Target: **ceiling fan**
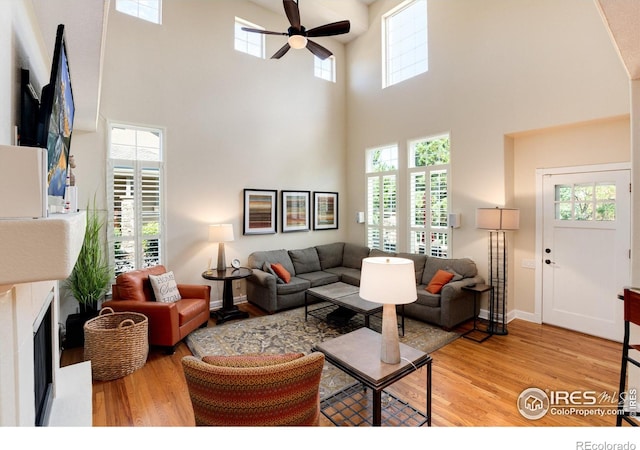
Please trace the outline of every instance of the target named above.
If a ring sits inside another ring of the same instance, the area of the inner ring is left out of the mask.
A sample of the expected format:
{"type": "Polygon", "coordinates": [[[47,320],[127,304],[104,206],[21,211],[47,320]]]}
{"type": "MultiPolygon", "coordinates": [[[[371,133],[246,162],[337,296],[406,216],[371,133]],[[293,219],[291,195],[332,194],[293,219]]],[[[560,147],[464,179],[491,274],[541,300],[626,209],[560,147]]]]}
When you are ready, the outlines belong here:
{"type": "Polygon", "coordinates": [[[323,60],[331,56],[332,52],[307,38],[312,37],[320,37],[344,34],[350,32],[350,22],[346,20],[330,23],[307,30],[301,25],[298,1],[291,0],[283,0],[284,9],[290,24],[287,32],[276,32],[252,28],[242,27],[243,31],[272,35],[279,35],[288,36],[288,40],[286,44],[277,51],[271,58],[278,59],[287,53],[291,48],[298,49],[306,48],[319,58],[323,60]]]}

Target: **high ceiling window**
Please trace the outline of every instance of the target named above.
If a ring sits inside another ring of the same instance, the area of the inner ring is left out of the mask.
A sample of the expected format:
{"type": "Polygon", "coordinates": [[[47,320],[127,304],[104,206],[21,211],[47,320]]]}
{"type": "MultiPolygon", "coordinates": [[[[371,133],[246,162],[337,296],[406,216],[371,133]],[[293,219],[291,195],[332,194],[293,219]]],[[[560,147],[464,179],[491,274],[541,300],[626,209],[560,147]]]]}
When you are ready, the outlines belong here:
{"type": "Polygon", "coordinates": [[[125,14],[147,21],[158,24],[161,24],[162,14],[161,16],[162,7],[161,0],[116,0],[116,10],[125,14]]]}
{"type": "Polygon", "coordinates": [[[335,57],[331,56],[323,60],[319,58],[314,56],[314,75],[319,78],[329,81],[334,82],[336,81],[335,66],[335,57]]]}
{"type": "Polygon", "coordinates": [[[258,29],[264,30],[264,28],[249,22],[243,19],[236,17],[235,20],[235,32],[234,47],[237,51],[261,58],[264,58],[265,52],[265,48],[264,35],[259,33],[254,33],[243,31],[242,27],[258,29]]]}
{"type": "Polygon", "coordinates": [[[428,71],[427,20],[427,0],[409,0],[402,3],[382,17],[383,61],[383,88],[393,85],[428,71]]]}

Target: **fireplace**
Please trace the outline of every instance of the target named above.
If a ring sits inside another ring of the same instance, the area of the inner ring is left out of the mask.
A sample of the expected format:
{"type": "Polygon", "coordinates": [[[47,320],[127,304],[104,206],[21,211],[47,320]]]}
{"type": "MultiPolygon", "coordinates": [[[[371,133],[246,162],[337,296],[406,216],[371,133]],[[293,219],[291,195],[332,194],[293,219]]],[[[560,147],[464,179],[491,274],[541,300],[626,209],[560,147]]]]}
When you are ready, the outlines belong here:
{"type": "Polygon", "coordinates": [[[34,325],[33,351],[34,355],[34,362],[35,426],[41,426],[46,425],[50,411],[51,405],[53,398],[53,350],[54,340],[52,335],[54,328],[52,325],[52,302],[49,302],[43,309],[43,314],[39,316],[34,325]]]}

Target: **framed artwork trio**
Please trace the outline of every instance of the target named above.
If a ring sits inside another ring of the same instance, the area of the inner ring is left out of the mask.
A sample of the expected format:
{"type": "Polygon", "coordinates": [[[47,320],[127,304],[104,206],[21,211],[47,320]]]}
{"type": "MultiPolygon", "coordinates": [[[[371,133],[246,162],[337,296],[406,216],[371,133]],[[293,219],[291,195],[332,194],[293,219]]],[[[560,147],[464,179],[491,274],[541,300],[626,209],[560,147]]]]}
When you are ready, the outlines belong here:
{"type": "Polygon", "coordinates": [[[276,234],[278,229],[278,203],[280,203],[280,214],[281,232],[291,232],[338,229],[338,192],[326,192],[298,190],[280,190],[280,202],[278,202],[278,191],[267,189],[244,189],[243,235],[264,234],[276,234]]]}

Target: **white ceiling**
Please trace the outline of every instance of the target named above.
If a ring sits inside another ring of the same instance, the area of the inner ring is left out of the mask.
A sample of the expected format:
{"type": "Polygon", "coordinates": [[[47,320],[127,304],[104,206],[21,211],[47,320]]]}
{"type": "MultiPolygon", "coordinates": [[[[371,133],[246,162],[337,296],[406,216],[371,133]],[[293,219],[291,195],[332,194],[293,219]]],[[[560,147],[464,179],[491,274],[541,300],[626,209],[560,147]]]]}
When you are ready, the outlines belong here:
{"type": "Polygon", "coordinates": [[[632,80],[640,79],[640,1],[636,0],[596,0],[596,3],[599,7],[602,16],[629,75],[632,80]]]}
{"type": "MultiPolygon", "coordinates": [[[[96,129],[99,106],[103,55],[109,5],[110,0],[31,0],[47,51],[52,55],[57,25],[63,23],[65,27],[76,105],[76,115],[74,121],[74,129],[92,131],[96,129]]],[[[631,78],[640,79],[640,0],[594,0],[599,9],[631,78]]],[[[347,19],[351,21],[351,33],[337,37],[343,42],[348,42],[364,32],[368,26],[368,6],[378,0],[300,0],[301,22],[308,29],[323,24],[347,19]]],[[[288,25],[283,7],[282,0],[249,0],[263,7],[283,16],[283,27],[288,25]]]]}

